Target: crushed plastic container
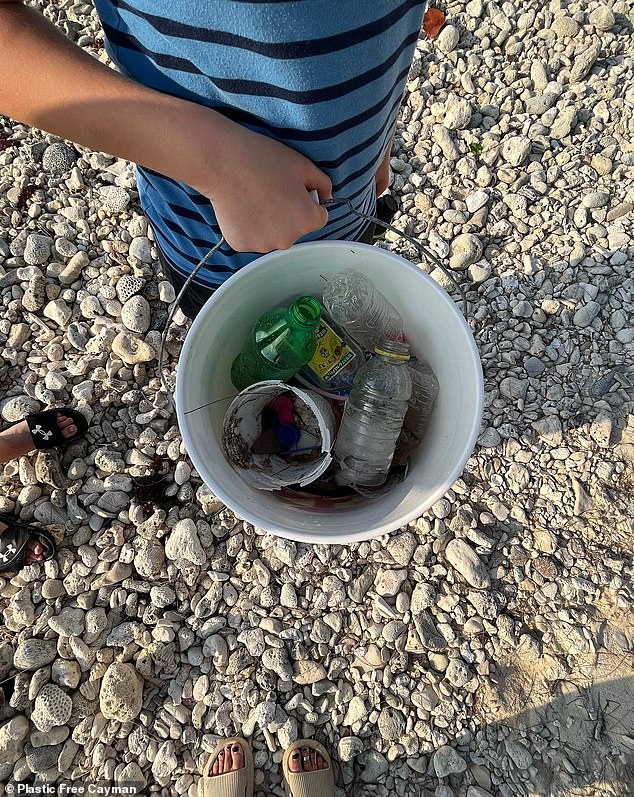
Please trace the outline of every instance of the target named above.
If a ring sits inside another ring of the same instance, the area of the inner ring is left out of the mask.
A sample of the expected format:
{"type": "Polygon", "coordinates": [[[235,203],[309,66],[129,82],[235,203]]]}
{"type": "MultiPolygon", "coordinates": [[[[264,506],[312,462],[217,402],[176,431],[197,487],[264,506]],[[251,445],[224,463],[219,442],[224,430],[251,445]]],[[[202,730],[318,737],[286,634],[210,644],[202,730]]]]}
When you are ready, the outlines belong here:
{"type": "Polygon", "coordinates": [[[336,431],[335,417],[328,401],[315,393],[288,385],[277,380],[261,381],[245,389],[233,400],[224,419],[222,438],[224,452],[228,461],[247,485],[262,490],[275,490],[293,484],[304,486],[317,479],[328,467],[333,459],[330,453],[336,431]],[[251,448],[261,433],[261,415],[265,408],[281,396],[290,392],[294,397],[294,412],[298,415],[303,432],[301,437],[294,441],[300,446],[279,454],[255,453],[251,448]],[[307,446],[301,442],[308,438],[307,446]]]}

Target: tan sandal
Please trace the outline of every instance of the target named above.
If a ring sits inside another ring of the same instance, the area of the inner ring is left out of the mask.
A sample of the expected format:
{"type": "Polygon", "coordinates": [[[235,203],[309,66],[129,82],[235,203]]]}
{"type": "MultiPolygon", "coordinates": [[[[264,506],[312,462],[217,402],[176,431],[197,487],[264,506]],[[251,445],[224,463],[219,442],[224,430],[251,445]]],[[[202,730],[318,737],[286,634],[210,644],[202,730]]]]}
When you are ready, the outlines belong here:
{"type": "Polygon", "coordinates": [[[199,782],[198,791],[199,797],[253,797],[254,789],[254,765],[252,751],[244,739],[237,737],[220,740],[209,757],[204,769],[203,774],[199,782]],[[220,775],[212,775],[211,771],[214,762],[218,755],[224,748],[239,743],[244,754],[244,768],[220,775]]]}
{"type": "Polygon", "coordinates": [[[286,789],[288,797],[334,797],[335,791],[332,764],[329,754],[321,744],[313,740],[299,740],[285,751],[282,764],[286,789]],[[328,764],[328,769],[294,773],[290,771],[289,764],[291,754],[302,747],[308,747],[318,752],[328,764]]]}

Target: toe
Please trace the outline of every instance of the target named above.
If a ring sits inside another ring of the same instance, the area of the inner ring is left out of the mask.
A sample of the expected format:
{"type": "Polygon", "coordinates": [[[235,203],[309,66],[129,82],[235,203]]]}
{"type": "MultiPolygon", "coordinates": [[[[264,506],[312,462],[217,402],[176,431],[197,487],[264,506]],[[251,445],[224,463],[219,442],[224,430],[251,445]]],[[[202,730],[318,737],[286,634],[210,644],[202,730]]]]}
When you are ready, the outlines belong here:
{"type": "Polygon", "coordinates": [[[302,767],[303,771],[310,771],[311,767],[310,766],[310,752],[308,747],[302,747],[301,751],[301,755],[302,767]]]}
{"type": "Polygon", "coordinates": [[[28,541],[26,548],[26,555],[25,560],[28,565],[34,562],[39,561],[44,557],[42,557],[43,551],[43,547],[39,541],[33,539],[28,541]]]}
{"type": "Polygon", "coordinates": [[[289,759],[289,768],[291,772],[301,772],[302,770],[301,754],[299,749],[295,748],[291,753],[289,759]]]}
{"type": "Polygon", "coordinates": [[[224,772],[226,773],[232,771],[233,759],[232,754],[231,745],[227,745],[225,749],[224,764],[224,772]]]}
{"type": "Polygon", "coordinates": [[[325,769],[327,768],[327,764],[323,757],[318,753],[316,757],[317,769],[325,769]]]}
{"type": "Polygon", "coordinates": [[[244,753],[240,744],[234,744],[232,747],[232,762],[233,760],[232,770],[238,770],[244,767],[244,753]]]}
{"type": "Polygon", "coordinates": [[[220,774],[219,767],[220,765],[218,759],[217,757],[213,764],[212,769],[212,775],[216,775],[220,774]]]}
{"type": "Polygon", "coordinates": [[[73,422],[71,418],[67,416],[62,414],[58,414],[57,419],[57,424],[60,429],[62,429],[66,427],[73,422]]]}
{"type": "Polygon", "coordinates": [[[62,435],[65,438],[69,438],[76,434],[78,430],[76,426],[71,422],[71,424],[66,426],[61,429],[62,435]]]}
{"type": "Polygon", "coordinates": [[[315,749],[311,747],[310,752],[310,767],[311,771],[313,771],[317,769],[317,753],[315,749]]]}

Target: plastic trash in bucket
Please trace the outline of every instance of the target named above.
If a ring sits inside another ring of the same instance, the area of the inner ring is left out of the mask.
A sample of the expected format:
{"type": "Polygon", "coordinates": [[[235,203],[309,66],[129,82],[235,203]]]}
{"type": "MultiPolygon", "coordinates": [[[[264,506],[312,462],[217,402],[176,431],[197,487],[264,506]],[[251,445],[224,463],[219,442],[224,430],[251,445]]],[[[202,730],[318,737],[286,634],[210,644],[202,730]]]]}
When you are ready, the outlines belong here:
{"type": "Polygon", "coordinates": [[[227,459],[246,484],[261,490],[275,490],[295,484],[303,486],[311,483],[326,471],[332,460],[331,450],[336,432],[336,421],[329,401],[309,390],[303,390],[276,380],[267,380],[255,384],[239,393],[228,408],[223,425],[223,448],[227,459]],[[288,456],[292,451],[278,455],[253,453],[252,446],[261,433],[260,417],[264,408],[280,396],[289,393],[294,394],[296,400],[295,411],[300,415],[304,428],[309,430],[309,445],[316,447],[316,453],[310,452],[310,459],[303,462],[296,462],[288,456]]]}
{"type": "Polygon", "coordinates": [[[341,544],[370,539],[401,528],[419,517],[445,494],[461,473],[477,439],[483,408],[483,378],[478,352],[467,322],[449,295],[418,266],[393,253],[380,248],[352,242],[329,241],[305,243],[262,256],[234,274],[208,300],[190,328],[181,352],[176,383],[176,407],[180,429],[189,455],[201,477],[217,497],[242,518],[257,527],[304,543],[341,544]],[[407,338],[414,354],[430,364],[441,387],[423,443],[413,452],[407,477],[383,495],[368,500],[345,500],[309,506],[293,500],[278,491],[263,491],[247,485],[226,460],[222,444],[223,420],[237,392],[230,382],[230,368],[254,320],[265,311],[299,295],[321,296],[324,281],[349,267],[362,271],[401,313],[407,338]]]}

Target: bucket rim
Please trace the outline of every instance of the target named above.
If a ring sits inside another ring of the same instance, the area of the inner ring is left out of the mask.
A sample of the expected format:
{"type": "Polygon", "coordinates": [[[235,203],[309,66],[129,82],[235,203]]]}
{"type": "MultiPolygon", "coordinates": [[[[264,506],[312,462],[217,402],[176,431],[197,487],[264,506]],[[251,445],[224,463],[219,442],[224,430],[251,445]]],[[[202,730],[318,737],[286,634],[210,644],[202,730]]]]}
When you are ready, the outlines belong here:
{"type": "MultiPolygon", "coordinates": [[[[309,241],[296,244],[286,250],[277,250],[261,255],[233,274],[215,290],[201,309],[188,331],[179,356],[179,364],[185,357],[200,326],[204,323],[206,311],[231,288],[226,288],[233,278],[243,279],[264,262],[291,255],[294,249],[334,249],[353,248],[357,251],[366,250],[381,254],[399,265],[415,271],[420,278],[424,279],[440,300],[449,306],[461,325],[471,354],[470,362],[474,372],[477,394],[474,398],[474,409],[470,432],[464,448],[469,453],[457,463],[445,479],[429,495],[426,509],[417,509],[403,516],[400,528],[406,527],[422,515],[447,492],[459,477],[473,451],[479,434],[484,408],[484,381],[480,356],[473,334],[466,319],[457,304],[443,287],[439,284],[416,263],[392,251],[371,245],[352,241],[309,241]]],[[[372,530],[346,533],[344,540],[335,535],[327,536],[316,531],[285,529],[242,507],[235,509],[233,500],[220,485],[211,486],[194,461],[190,452],[196,448],[184,415],[186,411],[179,399],[184,389],[185,371],[178,367],[175,390],[175,403],[179,429],[187,453],[202,480],[222,503],[240,518],[257,528],[287,539],[312,544],[349,544],[374,539],[397,531],[391,523],[378,523],[372,530]]]]}

